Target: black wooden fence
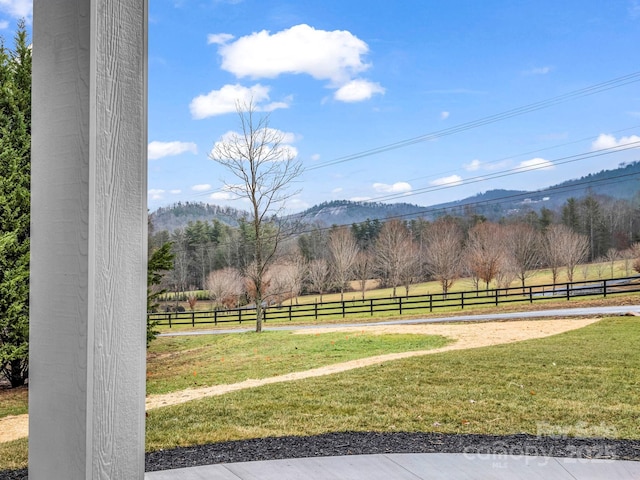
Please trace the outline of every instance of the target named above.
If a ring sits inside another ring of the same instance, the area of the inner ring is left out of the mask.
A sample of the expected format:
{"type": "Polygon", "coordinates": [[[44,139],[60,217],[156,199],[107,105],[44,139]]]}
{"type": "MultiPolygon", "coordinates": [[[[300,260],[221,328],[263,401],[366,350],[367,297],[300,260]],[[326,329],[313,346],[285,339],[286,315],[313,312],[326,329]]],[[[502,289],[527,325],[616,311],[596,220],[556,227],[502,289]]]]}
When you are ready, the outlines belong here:
{"type": "MultiPolygon", "coordinates": [[[[484,305],[498,306],[504,304],[519,302],[531,303],[562,299],[570,300],[577,297],[599,296],[604,297],[617,294],[627,294],[640,292],[640,277],[636,276],[605,280],[574,282],[531,286],[459,292],[446,294],[433,294],[385,298],[373,298],[362,300],[349,300],[299,305],[270,306],[263,309],[263,320],[267,322],[272,321],[317,320],[328,317],[343,318],[350,316],[371,317],[377,314],[397,315],[426,313],[444,309],[455,310],[484,305]]],[[[225,310],[148,313],[148,321],[167,326],[180,325],[213,324],[255,322],[256,318],[255,308],[240,308],[225,310]]]]}

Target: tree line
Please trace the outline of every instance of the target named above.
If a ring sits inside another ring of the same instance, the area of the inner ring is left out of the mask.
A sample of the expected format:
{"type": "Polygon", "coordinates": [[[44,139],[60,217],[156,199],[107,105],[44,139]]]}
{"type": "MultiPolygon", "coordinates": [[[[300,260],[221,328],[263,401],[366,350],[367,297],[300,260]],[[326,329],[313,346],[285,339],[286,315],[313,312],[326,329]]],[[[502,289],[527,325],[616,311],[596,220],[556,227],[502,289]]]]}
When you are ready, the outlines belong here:
{"type": "MultiPolygon", "coordinates": [[[[546,209],[525,212],[492,222],[468,209],[463,216],[444,216],[434,221],[390,219],[386,221],[370,220],[349,226],[307,227],[303,233],[293,232],[279,240],[273,259],[263,273],[264,286],[263,301],[273,304],[303,294],[316,294],[321,299],[328,292],[339,292],[343,299],[345,291],[355,285],[363,298],[373,278],[379,286],[393,288],[393,295],[409,295],[413,284],[430,280],[438,281],[445,295],[460,277],[471,278],[476,289],[489,287],[492,282],[500,288],[517,284],[523,286],[535,269],[548,268],[555,284],[564,272],[568,280],[573,282],[579,265],[588,262],[611,262],[624,258],[630,272],[640,251],[636,242],[640,237],[638,200],[618,200],[588,192],[582,199],[571,198],[557,211],[546,209]]],[[[253,260],[254,238],[249,223],[242,220],[236,229],[215,220],[211,222],[196,221],[171,233],[161,232],[151,239],[153,243],[171,242],[175,257],[173,270],[165,279],[165,287],[176,292],[205,290],[210,299],[221,308],[230,308],[254,302],[252,288],[244,273],[253,260]]],[[[282,227],[274,218],[265,224],[266,231],[281,232],[282,227]]]]}

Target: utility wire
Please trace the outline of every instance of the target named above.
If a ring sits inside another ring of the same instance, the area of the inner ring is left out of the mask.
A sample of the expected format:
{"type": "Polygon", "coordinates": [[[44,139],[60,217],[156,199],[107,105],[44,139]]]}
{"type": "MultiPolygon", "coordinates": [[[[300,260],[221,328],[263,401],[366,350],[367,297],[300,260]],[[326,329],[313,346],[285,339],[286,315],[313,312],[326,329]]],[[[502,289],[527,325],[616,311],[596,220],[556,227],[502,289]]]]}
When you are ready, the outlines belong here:
{"type": "MultiPolygon", "coordinates": [[[[396,142],[340,157],[305,168],[304,171],[311,171],[338,164],[344,163],[423,142],[440,138],[469,130],[475,128],[560,104],[574,99],[592,95],[640,81],[640,71],[638,71],[570,92],[544,100],[526,105],[447,128],[396,142]]],[[[224,193],[223,188],[200,193],[194,196],[205,196],[214,193],[224,193]]]]}
{"type": "MultiPolygon", "coordinates": [[[[389,200],[428,193],[445,189],[458,187],[490,180],[538,170],[543,170],[549,167],[549,163],[540,163],[540,164],[529,166],[521,166],[510,169],[469,178],[460,182],[452,182],[448,184],[419,188],[406,193],[391,194],[375,198],[371,201],[380,201],[389,200]]],[[[636,141],[620,146],[597,150],[593,152],[582,153],[560,158],[549,162],[554,166],[566,164],[610,154],[632,149],[640,147],[640,141],[636,141]]]]}
{"type": "Polygon", "coordinates": [[[535,111],[551,107],[574,99],[592,95],[640,81],[640,72],[636,72],[619,77],[597,84],[544,100],[526,105],[447,128],[407,139],[344,156],[328,161],[319,163],[305,170],[310,171],[355,160],[419,143],[436,139],[507,119],[535,111]]]}

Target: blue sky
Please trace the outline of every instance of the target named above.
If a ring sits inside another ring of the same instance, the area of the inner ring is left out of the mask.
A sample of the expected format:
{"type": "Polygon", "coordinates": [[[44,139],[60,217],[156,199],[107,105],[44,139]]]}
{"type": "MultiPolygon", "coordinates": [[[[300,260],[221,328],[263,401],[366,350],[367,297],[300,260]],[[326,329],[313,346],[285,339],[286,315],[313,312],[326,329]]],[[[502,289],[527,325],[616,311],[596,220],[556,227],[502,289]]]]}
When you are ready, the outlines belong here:
{"type": "MultiPolygon", "coordinates": [[[[270,114],[270,126],[281,131],[306,170],[292,189],[301,191],[286,203],[289,213],[335,199],[408,202],[426,206],[465,197],[494,188],[535,189],[619,165],[624,161],[640,160],[637,148],[592,157],[593,151],[640,141],[640,76],[612,83],[610,88],[591,95],[577,94],[549,106],[518,115],[514,109],[552,99],[640,71],[640,0],[579,0],[391,1],[149,0],[149,208],[181,201],[201,201],[244,209],[246,204],[223,189],[223,180],[233,184],[233,178],[207,156],[216,141],[239,126],[234,101],[252,98],[264,114],[270,114]],[[399,147],[371,155],[366,152],[395,144],[399,147]],[[493,115],[512,112],[501,121],[489,121],[493,115]],[[588,158],[567,162],[567,157],[581,154],[588,158]],[[448,129],[448,136],[430,135],[448,129]]],[[[0,0],[0,34],[10,43],[17,17],[30,15],[30,0],[0,0]]]]}

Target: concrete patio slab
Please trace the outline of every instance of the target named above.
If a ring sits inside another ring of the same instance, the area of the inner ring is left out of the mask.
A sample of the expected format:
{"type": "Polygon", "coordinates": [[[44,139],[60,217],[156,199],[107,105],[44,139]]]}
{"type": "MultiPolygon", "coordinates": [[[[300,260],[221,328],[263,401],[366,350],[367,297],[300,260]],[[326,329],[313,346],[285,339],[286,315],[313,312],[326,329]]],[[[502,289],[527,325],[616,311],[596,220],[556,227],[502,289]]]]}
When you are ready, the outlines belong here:
{"type": "Polygon", "coordinates": [[[363,455],[331,457],[321,457],[222,464],[146,473],[145,480],[359,480],[473,480],[477,479],[510,480],[539,480],[552,478],[556,480],[633,480],[640,479],[640,462],[527,456],[464,454],[388,454],[384,455],[363,455]]]}

